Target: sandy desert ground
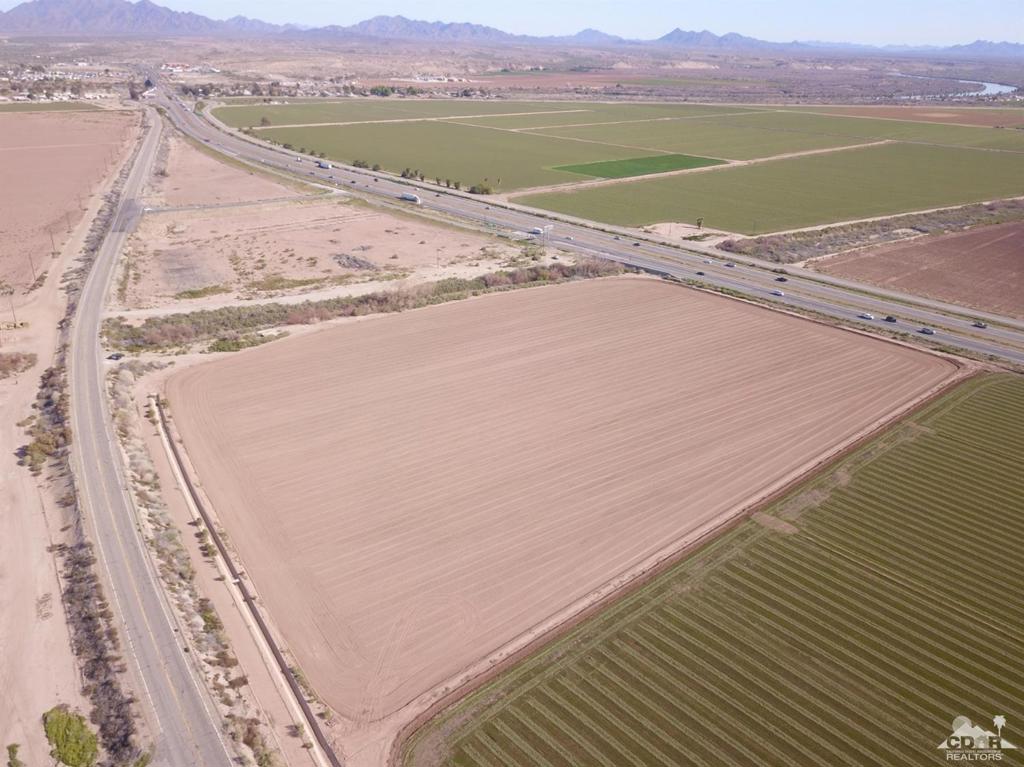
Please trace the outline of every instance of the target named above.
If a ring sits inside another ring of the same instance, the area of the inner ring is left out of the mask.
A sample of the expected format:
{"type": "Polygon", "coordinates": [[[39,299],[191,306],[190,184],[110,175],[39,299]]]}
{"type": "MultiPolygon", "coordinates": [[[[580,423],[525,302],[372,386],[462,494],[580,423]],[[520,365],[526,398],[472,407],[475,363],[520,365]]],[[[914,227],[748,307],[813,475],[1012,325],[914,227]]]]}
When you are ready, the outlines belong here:
{"type": "Polygon", "coordinates": [[[343,716],[364,724],[389,714],[687,535],[750,501],[952,375],[952,364],[911,349],[646,278],[617,278],[501,294],[338,326],[181,371],[166,386],[174,417],[204,487],[268,609],[318,693],[343,716]]]}
{"type": "MultiPolygon", "coordinates": [[[[51,365],[58,342],[58,323],[65,313],[66,297],[60,276],[75,262],[112,177],[130,153],[137,132],[138,114],[51,113],[15,116],[35,118],[27,122],[9,120],[15,115],[0,116],[0,138],[7,147],[12,141],[48,146],[48,150],[0,151],[0,225],[6,232],[0,239],[0,269],[11,265],[6,256],[29,243],[39,243],[39,232],[31,230],[70,202],[74,214],[70,235],[62,228],[56,244],[62,253],[52,260],[49,239],[44,230],[47,279],[29,294],[19,290],[11,298],[23,328],[0,331],[0,350],[37,354],[37,362],[31,369],[0,381],[0,523],[0,746],[20,743],[19,758],[26,764],[42,764],[52,761],[40,721],[43,712],[59,702],[88,713],[89,703],[81,694],[81,677],[71,650],[51,544],[65,542],[63,513],[57,502],[63,486],[40,481],[18,464],[15,449],[28,441],[23,421],[32,414],[42,372],[51,365]],[[71,153],[49,151],[55,143],[66,143],[65,134],[84,144],[71,153]],[[93,174],[104,173],[104,156],[113,154],[111,174],[101,182],[93,174]],[[51,185],[38,183],[40,178],[59,178],[66,172],[67,176],[51,185]],[[79,211],[75,193],[81,193],[86,211],[79,211]],[[127,141],[121,141],[121,131],[128,127],[127,141]]],[[[20,271],[1,272],[0,278],[19,280],[20,271]]],[[[8,320],[9,301],[4,298],[2,320],[8,320]]]]}
{"type": "Polygon", "coordinates": [[[258,298],[288,292],[322,290],[336,286],[387,283],[421,270],[481,263],[492,271],[500,260],[518,252],[515,248],[494,238],[433,224],[427,220],[394,215],[339,195],[305,200],[147,213],[126,249],[122,279],[113,299],[117,309],[135,309],[173,304],[182,309],[206,308],[239,298],[258,298]]]}
{"type": "Polygon", "coordinates": [[[988,226],[951,234],[917,238],[910,242],[860,250],[811,262],[812,268],[830,274],[986,311],[1024,318],[1024,222],[988,226]]]}
{"type": "Polygon", "coordinates": [[[0,166],[4,171],[0,187],[0,280],[16,286],[29,286],[33,281],[33,265],[37,276],[51,267],[53,246],[60,248],[79,221],[90,196],[103,180],[139,116],[132,112],[29,112],[0,114],[0,166]]]}
{"type": "Polygon", "coordinates": [[[186,140],[175,134],[169,134],[161,151],[161,162],[150,184],[148,192],[151,205],[173,207],[214,205],[293,197],[301,194],[294,184],[278,183],[266,176],[221,162],[193,146],[186,140]]]}

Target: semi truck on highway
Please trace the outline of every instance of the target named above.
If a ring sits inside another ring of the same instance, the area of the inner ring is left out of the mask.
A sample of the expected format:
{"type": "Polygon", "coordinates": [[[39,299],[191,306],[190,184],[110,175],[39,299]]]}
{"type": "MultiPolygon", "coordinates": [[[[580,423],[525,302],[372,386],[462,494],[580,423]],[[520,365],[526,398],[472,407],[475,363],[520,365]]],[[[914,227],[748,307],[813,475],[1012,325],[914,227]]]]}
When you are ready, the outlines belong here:
{"type": "Polygon", "coordinates": [[[399,198],[401,200],[410,202],[414,204],[421,204],[421,199],[418,195],[410,193],[402,193],[399,198]]]}
{"type": "Polygon", "coordinates": [[[332,169],[333,165],[329,162],[323,161],[322,160],[316,162],[317,167],[324,169],[332,169]]]}

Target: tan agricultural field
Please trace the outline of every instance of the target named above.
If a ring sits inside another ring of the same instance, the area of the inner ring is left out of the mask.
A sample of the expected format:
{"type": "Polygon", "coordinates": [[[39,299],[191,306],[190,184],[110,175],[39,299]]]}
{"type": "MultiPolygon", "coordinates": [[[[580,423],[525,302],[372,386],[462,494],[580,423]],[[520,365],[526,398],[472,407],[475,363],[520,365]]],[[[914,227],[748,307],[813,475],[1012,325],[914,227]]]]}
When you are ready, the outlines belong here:
{"type": "Polygon", "coordinates": [[[813,261],[810,266],[819,271],[909,293],[959,304],[984,311],[1024,318],[1024,223],[1018,222],[980,227],[958,233],[921,237],[905,243],[897,243],[861,250],[813,261]]]}
{"type": "Polygon", "coordinates": [[[152,204],[171,206],[210,205],[246,202],[296,196],[300,193],[291,185],[276,182],[267,176],[219,161],[173,133],[167,138],[160,170],[151,183],[152,204]]]}
{"type": "Polygon", "coordinates": [[[497,259],[516,253],[517,249],[491,237],[437,225],[423,219],[391,214],[347,198],[336,196],[302,200],[148,213],[129,241],[114,302],[118,309],[137,309],[184,301],[190,309],[239,297],[256,298],[288,292],[322,290],[346,285],[395,280],[427,269],[436,277],[437,268],[455,268],[484,261],[485,271],[497,268],[497,259]]]}
{"type": "Polygon", "coordinates": [[[647,278],[625,277],[497,294],[397,315],[370,317],[183,370],[170,378],[166,390],[178,428],[204,488],[258,592],[314,689],[333,709],[363,725],[394,712],[525,635],[538,633],[583,607],[604,586],[646,567],[813,465],[953,375],[953,364],[909,348],[647,278]]]}
{"type": "Polygon", "coordinates": [[[3,171],[0,192],[0,280],[20,287],[32,284],[33,264],[36,276],[49,269],[54,245],[59,249],[81,217],[90,197],[106,177],[108,169],[120,158],[139,115],[127,112],[74,111],[58,112],[0,113],[0,167],[3,171]]]}

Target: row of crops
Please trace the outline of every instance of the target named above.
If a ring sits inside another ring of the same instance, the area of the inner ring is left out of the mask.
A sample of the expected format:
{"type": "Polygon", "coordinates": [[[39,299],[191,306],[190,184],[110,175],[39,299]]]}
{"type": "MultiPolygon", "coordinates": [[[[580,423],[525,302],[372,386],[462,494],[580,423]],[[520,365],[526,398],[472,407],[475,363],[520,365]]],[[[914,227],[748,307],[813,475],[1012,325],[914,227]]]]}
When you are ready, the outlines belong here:
{"type": "Polygon", "coordinates": [[[442,764],[475,767],[746,765],[893,765],[945,763],[944,752],[937,749],[957,715],[990,727],[993,715],[1004,715],[1009,727],[1024,728],[1024,667],[1019,663],[1024,607],[1020,576],[1024,555],[1024,379],[1006,374],[971,380],[755,518],[748,521],[649,585],[483,688],[421,729],[405,746],[406,767],[442,764]]]}

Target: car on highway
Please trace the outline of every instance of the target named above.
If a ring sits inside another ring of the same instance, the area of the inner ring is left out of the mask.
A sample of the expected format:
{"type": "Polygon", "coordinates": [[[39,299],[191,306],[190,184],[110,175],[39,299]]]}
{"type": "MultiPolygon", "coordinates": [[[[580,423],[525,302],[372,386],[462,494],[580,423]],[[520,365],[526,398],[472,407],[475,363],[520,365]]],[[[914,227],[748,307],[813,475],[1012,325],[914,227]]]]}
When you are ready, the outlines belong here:
{"type": "Polygon", "coordinates": [[[574,241],[574,237],[570,235],[568,235],[564,238],[568,241],[574,241]]]}
{"type": "Polygon", "coordinates": [[[935,331],[928,327],[923,327],[918,331],[922,334],[927,335],[934,335],[935,331]]]}
{"type": "Polygon", "coordinates": [[[773,290],[772,292],[771,290],[771,295],[779,297],[784,297],[785,295],[784,291],[778,290],[773,290]]]}
{"type": "Polygon", "coordinates": [[[874,320],[875,316],[869,313],[859,313],[858,318],[865,320],[874,320]]]}
{"type": "Polygon", "coordinates": [[[350,181],[350,184],[354,185],[358,182],[354,179],[350,181]]]}
{"type": "Polygon", "coordinates": [[[775,278],[776,283],[777,282],[783,283],[788,282],[788,278],[784,277],[779,277],[775,278]]]}
{"type": "Polygon", "coordinates": [[[640,243],[638,242],[633,242],[633,246],[635,247],[639,247],[640,245],[640,243]]]}
{"type": "Polygon", "coordinates": [[[895,323],[897,322],[897,318],[891,315],[887,315],[884,319],[885,322],[891,323],[895,323]]]}
{"type": "Polygon", "coordinates": [[[988,327],[987,323],[983,321],[977,320],[972,323],[972,327],[981,329],[985,329],[988,327]]]}
{"type": "Polygon", "coordinates": [[[125,355],[119,352],[115,352],[107,356],[107,360],[117,361],[123,359],[125,355]]]}
{"type": "Polygon", "coordinates": [[[728,262],[724,265],[729,268],[733,268],[735,267],[735,263],[729,262],[728,262]]]}
{"type": "Polygon", "coordinates": [[[705,276],[705,272],[703,271],[697,271],[696,274],[698,276],[705,276]]]}
{"type": "Polygon", "coordinates": [[[619,241],[621,240],[621,237],[617,235],[616,234],[613,238],[614,240],[619,241]]]}
{"type": "Polygon", "coordinates": [[[704,259],[703,262],[705,264],[710,264],[713,262],[709,259],[704,259]]]}

